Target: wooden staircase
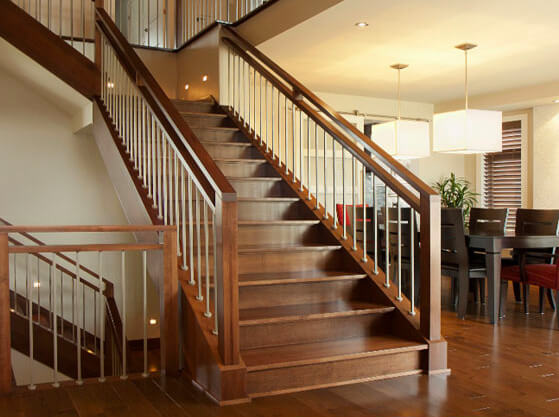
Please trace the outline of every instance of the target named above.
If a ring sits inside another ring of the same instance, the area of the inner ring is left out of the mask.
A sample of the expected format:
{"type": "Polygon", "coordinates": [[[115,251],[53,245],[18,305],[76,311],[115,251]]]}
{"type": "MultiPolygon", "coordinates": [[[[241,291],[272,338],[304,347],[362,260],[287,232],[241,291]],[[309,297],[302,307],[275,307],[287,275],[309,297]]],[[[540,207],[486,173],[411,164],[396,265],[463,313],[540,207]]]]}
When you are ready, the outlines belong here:
{"type": "Polygon", "coordinates": [[[238,258],[240,350],[247,371],[246,388],[248,396],[253,397],[411,374],[421,373],[421,352],[429,347],[426,343],[403,332],[397,321],[395,307],[387,302],[373,282],[321,221],[297,194],[296,188],[282,178],[274,165],[270,164],[255,145],[220,108],[211,101],[174,101],[176,107],[236,190],[238,197],[238,258]]]}

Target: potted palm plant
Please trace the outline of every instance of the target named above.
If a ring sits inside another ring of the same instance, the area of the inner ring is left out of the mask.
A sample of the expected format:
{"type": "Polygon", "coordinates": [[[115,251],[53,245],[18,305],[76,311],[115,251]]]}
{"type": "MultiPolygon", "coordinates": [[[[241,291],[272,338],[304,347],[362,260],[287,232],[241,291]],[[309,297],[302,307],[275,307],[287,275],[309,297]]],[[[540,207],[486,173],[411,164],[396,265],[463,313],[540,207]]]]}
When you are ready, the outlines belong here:
{"type": "Polygon", "coordinates": [[[463,178],[457,176],[452,172],[449,177],[444,177],[433,184],[433,188],[440,194],[442,207],[453,208],[462,208],[464,217],[468,216],[471,208],[477,203],[477,198],[479,194],[472,191],[469,181],[463,178]]]}

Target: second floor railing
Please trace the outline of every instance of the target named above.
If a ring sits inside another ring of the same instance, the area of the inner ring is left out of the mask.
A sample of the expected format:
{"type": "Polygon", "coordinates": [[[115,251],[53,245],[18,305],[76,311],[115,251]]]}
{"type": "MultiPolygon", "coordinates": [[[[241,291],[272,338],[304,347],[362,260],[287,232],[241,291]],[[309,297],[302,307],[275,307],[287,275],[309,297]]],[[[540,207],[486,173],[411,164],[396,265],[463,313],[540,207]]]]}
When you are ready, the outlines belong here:
{"type": "Polygon", "coordinates": [[[283,172],[285,176],[323,217],[366,267],[383,279],[382,284],[401,310],[406,311],[412,316],[421,313],[417,325],[426,339],[440,341],[440,198],[438,194],[293,77],[244,39],[233,29],[225,28],[222,40],[228,51],[225,69],[228,89],[221,100],[250,136],[254,135],[261,148],[283,172]],[[402,265],[409,264],[409,278],[407,288],[403,286],[402,265]],[[416,271],[416,259],[420,264],[416,271]],[[414,305],[419,298],[419,306],[414,305]]]}

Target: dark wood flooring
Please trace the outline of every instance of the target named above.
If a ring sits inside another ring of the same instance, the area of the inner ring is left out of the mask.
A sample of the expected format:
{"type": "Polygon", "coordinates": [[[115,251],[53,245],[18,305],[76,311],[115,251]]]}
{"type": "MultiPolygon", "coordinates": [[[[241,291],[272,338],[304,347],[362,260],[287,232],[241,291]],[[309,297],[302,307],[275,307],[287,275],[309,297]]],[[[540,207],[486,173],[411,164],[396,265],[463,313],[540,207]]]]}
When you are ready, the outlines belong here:
{"type": "Polygon", "coordinates": [[[532,299],[532,314],[527,316],[522,313],[521,306],[512,302],[513,295],[509,293],[508,314],[497,326],[489,325],[484,315],[485,305],[472,305],[465,321],[458,320],[453,311],[445,310],[443,314],[443,332],[449,343],[449,365],[452,370],[451,376],[413,376],[390,380],[370,382],[259,399],[247,404],[219,408],[209,401],[186,380],[150,378],[111,381],[104,384],[87,384],[80,387],[72,385],[57,389],[46,389],[35,392],[20,391],[8,397],[0,398],[0,416],[190,416],[194,417],[215,416],[305,416],[383,417],[456,416],[531,416],[544,417],[559,416],[559,321],[547,304],[545,315],[538,314],[536,293],[532,299]]]}

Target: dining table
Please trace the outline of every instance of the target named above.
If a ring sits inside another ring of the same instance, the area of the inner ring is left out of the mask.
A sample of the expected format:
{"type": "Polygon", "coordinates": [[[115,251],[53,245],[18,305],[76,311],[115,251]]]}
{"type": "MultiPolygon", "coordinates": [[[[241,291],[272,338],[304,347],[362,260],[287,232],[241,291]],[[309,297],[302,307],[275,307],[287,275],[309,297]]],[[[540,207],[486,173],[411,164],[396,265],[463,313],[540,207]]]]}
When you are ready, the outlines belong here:
{"type": "Polygon", "coordinates": [[[491,324],[497,323],[499,319],[500,302],[506,302],[506,300],[499,300],[500,294],[502,251],[506,249],[542,249],[559,247],[559,236],[555,235],[523,235],[505,234],[504,236],[467,234],[466,239],[467,243],[470,248],[480,250],[485,253],[487,277],[488,289],[488,305],[489,319],[491,324]]]}

